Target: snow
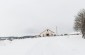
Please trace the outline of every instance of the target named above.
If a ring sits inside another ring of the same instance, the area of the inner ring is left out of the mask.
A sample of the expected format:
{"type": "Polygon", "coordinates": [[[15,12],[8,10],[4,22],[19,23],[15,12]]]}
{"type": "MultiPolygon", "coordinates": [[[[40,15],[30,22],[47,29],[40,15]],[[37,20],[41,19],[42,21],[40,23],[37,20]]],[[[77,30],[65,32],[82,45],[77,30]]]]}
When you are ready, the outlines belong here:
{"type": "Polygon", "coordinates": [[[79,32],[73,32],[68,34],[80,34],[81,35],[83,33],[79,32]]]}
{"type": "Polygon", "coordinates": [[[31,38],[18,40],[8,41],[10,40],[0,41],[0,55],[85,55],[84,50],[85,52],[85,40],[80,36],[82,35],[71,35],[73,36],[69,35],[71,36],[62,36],[48,37],[33,38],[31,38]]]}

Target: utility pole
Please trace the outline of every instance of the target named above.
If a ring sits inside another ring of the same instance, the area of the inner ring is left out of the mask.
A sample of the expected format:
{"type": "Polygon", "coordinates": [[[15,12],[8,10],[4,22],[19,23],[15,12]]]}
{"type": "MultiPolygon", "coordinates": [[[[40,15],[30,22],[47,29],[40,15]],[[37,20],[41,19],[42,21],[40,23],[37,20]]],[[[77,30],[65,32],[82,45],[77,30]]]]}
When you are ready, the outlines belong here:
{"type": "Polygon", "coordinates": [[[56,28],[56,36],[58,34],[57,29],[57,25],[56,28]]]}

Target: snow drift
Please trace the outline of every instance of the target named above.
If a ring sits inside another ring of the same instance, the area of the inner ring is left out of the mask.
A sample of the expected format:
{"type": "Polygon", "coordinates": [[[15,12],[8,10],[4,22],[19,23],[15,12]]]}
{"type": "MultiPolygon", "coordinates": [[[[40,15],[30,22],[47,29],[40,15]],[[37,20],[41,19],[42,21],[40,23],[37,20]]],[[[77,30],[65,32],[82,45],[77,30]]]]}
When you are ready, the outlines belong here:
{"type": "Polygon", "coordinates": [[[0,41],[0,55],[85,55],[84,50],[85,52],[85,40],[81,38],[81,35],[74,35],[70,36],[62,36],[48,37],[34,38],[25,39],[10,41],[6,40],[4,41],[0,41]]]}

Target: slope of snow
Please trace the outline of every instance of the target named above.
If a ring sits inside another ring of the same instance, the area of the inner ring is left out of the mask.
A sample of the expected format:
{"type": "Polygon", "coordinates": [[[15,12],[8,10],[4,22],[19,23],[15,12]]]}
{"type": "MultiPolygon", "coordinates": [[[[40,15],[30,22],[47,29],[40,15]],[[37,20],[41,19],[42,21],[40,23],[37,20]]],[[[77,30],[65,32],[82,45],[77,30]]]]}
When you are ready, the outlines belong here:
{"type": "Polygon", "coordinates": [[[4,41],[0,41],[0,55],[85,55],[84,50],[85,52],[85,40],[83,39],[82,39],[80,35],[74,35],[76,36],[71,35],[73,36],[63,36],[49,37],[35,38],[34,38],[30,39],[32,38],[19,40],[10,41],[6,40],[4,41]]]}

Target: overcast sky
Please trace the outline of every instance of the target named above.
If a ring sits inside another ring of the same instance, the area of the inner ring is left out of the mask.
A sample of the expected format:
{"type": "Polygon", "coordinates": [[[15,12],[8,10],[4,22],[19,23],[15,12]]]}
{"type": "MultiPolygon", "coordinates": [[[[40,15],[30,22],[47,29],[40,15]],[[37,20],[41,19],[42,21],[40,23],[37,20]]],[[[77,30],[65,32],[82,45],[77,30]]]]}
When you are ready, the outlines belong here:
{"type": "Polygon", "coordinates": [[[77,16],[78,11],[79,11],[84,8],[85,8],[85,1],[83,0],[0,0],[0,35],[3,36],[9,36],[16,35],[14,36],[19,35],[17,36],[22,35],[26,35],[39,33],[48,28],[51,29],[55,29],[57,25],[57,32],[60,33],[69,33],[73,32],[73,24],[76,14],[77,16]]]}

